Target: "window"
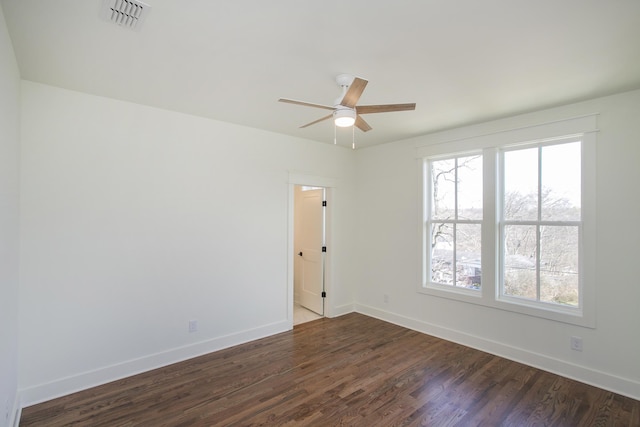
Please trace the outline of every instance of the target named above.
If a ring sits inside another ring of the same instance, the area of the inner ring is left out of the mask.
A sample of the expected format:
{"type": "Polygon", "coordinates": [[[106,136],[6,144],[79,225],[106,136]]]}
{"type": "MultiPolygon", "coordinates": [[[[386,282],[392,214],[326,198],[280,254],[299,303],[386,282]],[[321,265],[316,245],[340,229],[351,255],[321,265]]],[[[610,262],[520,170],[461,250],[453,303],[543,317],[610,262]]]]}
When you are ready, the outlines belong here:
{"type": "Polygon", "coordinates": [[[503,185],[501,197],[500,244],[501,266],[500,295],[507,298],[512,297],[533,302],[563,305],[569,307],[579,307],[580,280],[579,255],[581,227],[581,142],[577,140],[550,145],[538,144],[530,147],[506,149],[501,152],[501,174],[503,185]]]}
{"type": "Polygon", "coordinates": [[[428,161],[427,165],[430,178],[430,208],[426,226],[429,231],[428,246],[428,262],[430,266],[430,283],[445,286],[452,286],[460,289],[481,290],[481,257],[482,197],[482,155],[467,156],[428,161]]]}
{"type": "Polygon", "coordinates": [[[549,124],[485,135],[479,137],[422,147],[424,200],[422,246],[423,250],[423,273],[418,292],[594,328],[595,226],[595,114],[549,124]],[[565,132],[582,127],[584,132],[565,132]]]}

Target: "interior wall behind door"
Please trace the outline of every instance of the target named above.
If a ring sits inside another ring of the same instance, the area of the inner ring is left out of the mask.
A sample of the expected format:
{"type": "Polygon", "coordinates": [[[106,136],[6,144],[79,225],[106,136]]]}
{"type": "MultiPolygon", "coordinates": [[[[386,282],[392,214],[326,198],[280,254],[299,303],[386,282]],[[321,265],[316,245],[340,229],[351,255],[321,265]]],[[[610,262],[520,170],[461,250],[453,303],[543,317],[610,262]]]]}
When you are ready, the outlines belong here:
{"type": "MultiPolygon", "coordinates": [[[[298,248],[300,245],[299,241],[301,233],[301,227],[302,223],[301,218],[301,204],[298,202],[302,194],[302,186],[296,185],[294,188],[294,248],[298,248]]],[[[294,255],[294,302],[298,304],[300,303],[301,281],[301,277],[300,258],[298,257],[296,252],[294,255]]]]}

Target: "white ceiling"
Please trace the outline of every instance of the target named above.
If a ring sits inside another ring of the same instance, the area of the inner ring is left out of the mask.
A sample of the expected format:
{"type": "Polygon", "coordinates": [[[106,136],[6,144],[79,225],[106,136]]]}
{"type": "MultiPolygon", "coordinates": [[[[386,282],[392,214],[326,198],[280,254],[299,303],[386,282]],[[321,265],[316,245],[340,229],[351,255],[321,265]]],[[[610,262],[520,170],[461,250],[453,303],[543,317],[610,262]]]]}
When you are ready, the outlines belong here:
{"type": "MultiPolygon", "coordinates": [[[[397,0],[391,1],[351,0],[232,0],[145,0],[153,8],[139,32],[128,30],[100,19],[101,0],[0,0],[23,79],[330,143],[334,132],[331,120],[301,130],[297,127],[328,114],[323,110],[276,102],[281,96],[330,106],[341,93],[334,79],[338,73],[348,73],[370,80],[359,105],[416,102],[416,110],[364,116],[373,129],[365,134],[356,129],[356,143],[361,147],[393,141],[431,132],[632,89],[640,88],[640,0],[397,0]]],[[[350,146],[351,131],[339,131],[338,138],[350,146]]]]}

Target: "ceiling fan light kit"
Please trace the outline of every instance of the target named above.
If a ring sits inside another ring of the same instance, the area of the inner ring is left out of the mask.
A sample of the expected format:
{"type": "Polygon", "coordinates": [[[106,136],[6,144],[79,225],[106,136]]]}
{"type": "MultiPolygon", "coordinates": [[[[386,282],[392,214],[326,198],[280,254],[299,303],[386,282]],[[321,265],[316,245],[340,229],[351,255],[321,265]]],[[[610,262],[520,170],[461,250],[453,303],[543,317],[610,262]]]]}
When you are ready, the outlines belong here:
{"type": "Polygon", "coordinates": [[[348,127],[353,126],[356,120],[357,113],[355,109],[342,108],[341,109],[339,105],[333,113],[334,121],[335,125],[339,127],[348,127]]]}
{"type": "Polygon", "coordinates": [[[304,128],[328,119],[333,118],[335,126],[342,127],[347,127],[354,126],[364,132],[371,130],[371,126],[360,116],[364,114],[415,110],[416,103],[396,104],[387,104],[360,106],[356,105],[367,85],[368,81],[348,74],[341,74],[336,77],[336,83],[342,88],[342,97],[335,101],[335,105],[331,106],[306,102],[283,98],[278,99],[281,102],[329,110],[333,113],[299,127],[304,128]]]}

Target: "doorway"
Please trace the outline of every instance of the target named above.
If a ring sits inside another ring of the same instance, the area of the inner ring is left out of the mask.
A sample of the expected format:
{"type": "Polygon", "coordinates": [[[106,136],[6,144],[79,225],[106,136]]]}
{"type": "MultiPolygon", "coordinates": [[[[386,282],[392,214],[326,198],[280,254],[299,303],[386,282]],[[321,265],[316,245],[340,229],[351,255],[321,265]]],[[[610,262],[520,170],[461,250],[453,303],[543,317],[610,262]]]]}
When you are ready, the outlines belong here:
{"type": "Polygon", "coordinates": [[[322,187],[295,185],[294,190],[294,258],[293,262],[294,292],[294,325],[325,316],[325,265],[326,243],[326,189],[322,187]]]}

